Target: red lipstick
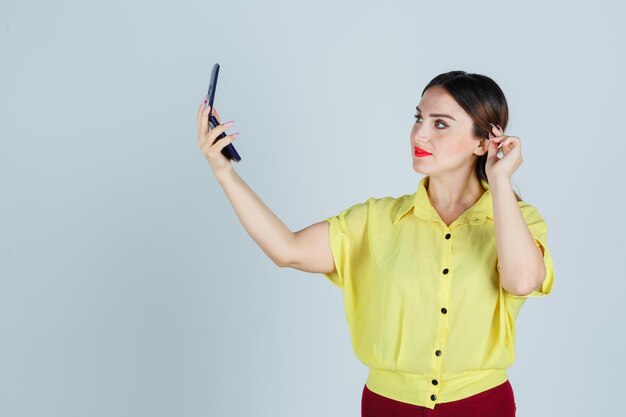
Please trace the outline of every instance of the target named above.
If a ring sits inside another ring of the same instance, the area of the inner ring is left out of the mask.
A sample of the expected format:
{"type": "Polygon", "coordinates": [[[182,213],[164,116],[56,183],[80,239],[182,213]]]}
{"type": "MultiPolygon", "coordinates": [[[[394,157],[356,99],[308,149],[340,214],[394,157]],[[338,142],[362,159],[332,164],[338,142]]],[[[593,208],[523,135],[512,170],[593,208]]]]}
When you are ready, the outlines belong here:
{"type": "Polygon", "coordinates": [[[418,147],[414,147],[414,155],[417,157],[424,157],[432,155],[432,154],[418,147]]]}

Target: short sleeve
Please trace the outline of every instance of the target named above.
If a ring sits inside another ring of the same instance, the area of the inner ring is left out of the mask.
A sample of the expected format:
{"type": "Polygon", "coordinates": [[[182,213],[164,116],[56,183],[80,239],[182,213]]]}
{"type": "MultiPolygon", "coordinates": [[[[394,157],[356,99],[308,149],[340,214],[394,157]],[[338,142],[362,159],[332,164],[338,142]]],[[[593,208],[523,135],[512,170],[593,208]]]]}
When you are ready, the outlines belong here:
{"type": "Polygon", "coordinates": [[[352,266],[364,253],[367,249],[367,240],[368,218],[370,211],[371,203],[375,200],[372,197],[365,202],[356,204],[343,210],[336,215],[331,216],[325,219],[330,224],[329,229],[329,237],[331,249],[335,265],[335,271],[330,273],[323,273],[333,284],[343,289],[347,281],[351,280],[352,266]]]}
{"type": "Polygon", "coordinates": [[[547,225],[536,208],[529,204],[524,202],[519,202],[522,213],[528,227],[535,241],[535,243],[541,250],[543,254],[544,263],[546,271],[546,276],[540,288],[535,290],[529,294],[524,296],[507,293],[514,298],[523,298],[543,296],[549,295],[552,291],[554,280],[554,267],[550,250],[547,243],[547,225]]]}

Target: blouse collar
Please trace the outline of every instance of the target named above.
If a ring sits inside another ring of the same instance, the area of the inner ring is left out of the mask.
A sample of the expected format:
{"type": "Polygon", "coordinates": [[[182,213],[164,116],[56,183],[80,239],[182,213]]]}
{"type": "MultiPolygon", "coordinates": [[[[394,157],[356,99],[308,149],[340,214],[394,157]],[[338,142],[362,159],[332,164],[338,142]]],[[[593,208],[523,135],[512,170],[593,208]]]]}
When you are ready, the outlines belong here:
{"type": "MultiPolygon", "coordinates": [[[[432,205],[428,196],[427,188],[430,177],[426,175],[420,182],[416,193],[400,197],[404,199],[399,206],[394,218],[393,224],[396,224],[412,207],[414,215],[423,219],[442,222],[442,220],[437,212],[432,205]]],[[[474,205],[469,208],[452,223],[481,224],[485,222],[487,217],[493,219],[493,213],[492,198],[489,185],[487,181],[480,179],[480,183],[485,191],[474,205]]]]}

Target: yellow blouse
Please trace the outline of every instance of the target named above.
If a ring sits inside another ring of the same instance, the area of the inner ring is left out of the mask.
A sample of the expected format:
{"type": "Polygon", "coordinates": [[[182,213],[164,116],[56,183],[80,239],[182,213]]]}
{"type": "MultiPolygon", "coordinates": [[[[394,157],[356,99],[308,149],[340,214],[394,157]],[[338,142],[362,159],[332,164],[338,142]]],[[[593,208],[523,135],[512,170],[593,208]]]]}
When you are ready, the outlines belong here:
{"type": "Polygon", "coordinates": [[[527,297],[549,295],[553,287],[554,271],[551,255],[547,245],[547,227],[537,209],[525,202],[517,202],[537,245],[543,250],[547,275],[541,287],[527,296],[517,296],[508,292],[500,285],[494,228],[492,198],[488,183],[480,180],[485,191],[477,202],[447,227],[431,204],[427,192],[428,180],[427,176],[422,179],[416,192],[398,197],[370,198],[326,219],[330,224],[330,242],[336,267],[336,272],[323,274],[334,284],[343,289],[344,305],[353,348],[358,359],[370,369],[366,383],[369,389],[388,398],[433,409],[436,403],[459,400],[497,386],[507,380],[507,369],[515,360],[515,320],[527,297]]]}

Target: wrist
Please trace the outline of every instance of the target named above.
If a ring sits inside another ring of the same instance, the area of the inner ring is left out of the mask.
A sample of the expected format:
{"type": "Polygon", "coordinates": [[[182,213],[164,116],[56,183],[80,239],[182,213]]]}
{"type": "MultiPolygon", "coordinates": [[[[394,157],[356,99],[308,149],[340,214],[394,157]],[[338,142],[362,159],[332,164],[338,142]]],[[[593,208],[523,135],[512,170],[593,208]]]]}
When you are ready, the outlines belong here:
{"type": "Polygon", "coordinates": [[[512,191],[512,183],[510,178],[505,176],[497,176],[495,177],[490,179],[489,182],[490,187],[493,191],[491,192],[496,191],[496,192],[503,189],[511,189],[512,191]]]}
{"type": "Polygon", "coordinates": [[[217,180],[220,184],[222,184],[231,180],[235,177],[236,173],[232,165],[215,173],[215,176],[217,180]]]}

